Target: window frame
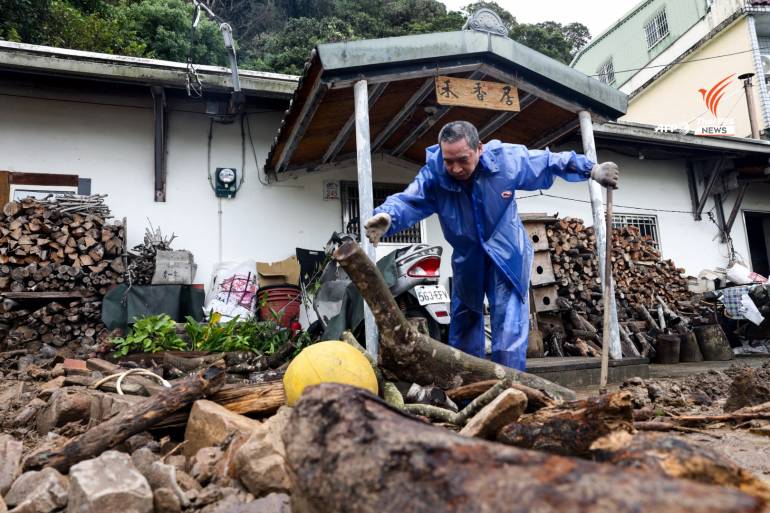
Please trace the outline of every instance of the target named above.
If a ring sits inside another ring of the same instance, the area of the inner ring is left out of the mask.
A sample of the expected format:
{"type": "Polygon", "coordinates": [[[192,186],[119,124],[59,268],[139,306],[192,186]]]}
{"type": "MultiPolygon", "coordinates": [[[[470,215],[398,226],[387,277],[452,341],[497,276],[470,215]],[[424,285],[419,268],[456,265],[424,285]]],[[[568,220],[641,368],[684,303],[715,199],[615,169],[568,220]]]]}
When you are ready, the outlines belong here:
{"type": "MultiPolygon", "coordinates": [[[[358,213],[358,182],[342,180],[340,184],[340,197],[342,229],[346,233],[349,224],[354,217],[353,213],[358,213]],[[350,203],[355,200],[355,207],[350,203]]],[[[424,221],[421,221],[396,235],[382,239],[381,244],[388,245],[404,245],[424,243],[426,239],[424,221]]],[[[389,195],[403,191],[408,184],[381,182],[376,182],[372,184],[375,208],[382,204],[389,195]]],[[[357,230],[353,235],[358,238],[359,234],[357,230]]]]}
{"type": "Polygon", "coordinates": [[[650,243],[654,246],[657,251],[661,251],[662,247],[660,239],[660,224],[658,216],[653,214],[623,213],[625,212],[613,212],[612,219],[612,223],[613,229],[625,226],[633,226],[639,228],[642,236],[647,235],[651,236],[650,243]]]}
{"type": "Polygon", "coordinates": [[[599,81],[608,85],[613,85],[616,83],[616,79],[614,67],[614,60],[611,55],[597,70],[597,74],[599,81]]]}
{"type": "Polygon", "coordinates": [[[652,16],[648,22],[644,24],[643,29],[648,51],[653,49],[670,34],[670,28],[668,23],[666,7],[664,6],[652,16]],[[651,29],[654,30],[655,39],[651,43],[651,29]]]}

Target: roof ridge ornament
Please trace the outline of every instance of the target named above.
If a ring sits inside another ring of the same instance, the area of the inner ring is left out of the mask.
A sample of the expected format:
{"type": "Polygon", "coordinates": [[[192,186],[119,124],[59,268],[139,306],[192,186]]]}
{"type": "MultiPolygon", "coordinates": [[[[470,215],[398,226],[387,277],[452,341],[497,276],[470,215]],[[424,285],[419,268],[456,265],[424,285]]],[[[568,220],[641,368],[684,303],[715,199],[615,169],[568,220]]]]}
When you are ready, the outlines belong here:
{"type": "Polygon", "coordinates": [[[464,30],[474,30],[504,37],[508,37],[508,30],[505,26],[500,16],[495,12],[488,8],[481,8],[471,14],[462,28],[464,30]]]}

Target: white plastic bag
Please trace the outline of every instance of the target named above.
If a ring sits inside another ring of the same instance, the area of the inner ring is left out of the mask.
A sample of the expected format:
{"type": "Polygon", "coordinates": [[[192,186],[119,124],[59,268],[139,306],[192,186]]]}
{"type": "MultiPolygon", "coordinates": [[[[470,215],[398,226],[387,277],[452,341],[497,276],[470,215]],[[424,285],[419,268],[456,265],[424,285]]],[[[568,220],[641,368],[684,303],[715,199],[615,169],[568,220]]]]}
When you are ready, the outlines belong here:
{"type": "Polygon", "coordinates": [[[209,292],[205,301],[204,312],[209,316],[213,311],[221,314],[224,320],[238,316],[241,319],[248,319],[254,316],[256,309],[257,275],[255,260],[248,260],[240,263],[225,262],[218,264],[213,274],[209,292]]]}
{"type": "Polygon", "coordinates": [[[768,279],[767,278],[749,270],[748,268],[738,263],[734,263],[731,267],[727,269],[727,278],[737,285],[756,284],[762,284],[767,283],[768,279]]]}
{"type": "Polygon", "coordinates": [[[743,294],[741,297],[741,306],[740,311],[743,317],[747,319],[753,323],[758,326],[764,321],[764,317],[758,309],[753,301],[748,294],[743,294]]]}

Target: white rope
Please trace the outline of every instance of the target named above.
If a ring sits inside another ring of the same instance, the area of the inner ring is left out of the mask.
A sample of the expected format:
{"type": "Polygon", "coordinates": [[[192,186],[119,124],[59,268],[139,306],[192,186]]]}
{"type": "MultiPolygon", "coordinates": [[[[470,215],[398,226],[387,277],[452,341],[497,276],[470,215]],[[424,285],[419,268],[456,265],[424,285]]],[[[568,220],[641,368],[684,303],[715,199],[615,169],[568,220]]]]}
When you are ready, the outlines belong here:
{"type": "Polygon", "coordinates": [[[160,376],[146,369],[131,369],[120,373],[113,374],[102,379],[91,385],[90,388],[96,389],[113,379],[117,378],[116,385],[116,390],[119,395],[125,395],[122,390],[121,386],[124,378],[130,375],[138,375],[150,377],[156,379],[163,387],[170,388],[171,384],[160,376]]]}

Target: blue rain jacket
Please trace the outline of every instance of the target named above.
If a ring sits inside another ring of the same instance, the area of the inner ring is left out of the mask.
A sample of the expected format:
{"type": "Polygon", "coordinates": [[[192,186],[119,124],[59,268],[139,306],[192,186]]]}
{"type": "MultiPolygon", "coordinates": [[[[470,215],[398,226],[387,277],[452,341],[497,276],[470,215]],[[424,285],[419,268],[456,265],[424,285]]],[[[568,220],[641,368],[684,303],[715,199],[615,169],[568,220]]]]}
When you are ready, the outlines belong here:
{"type": "Polygon", "coordinates": [[[483,273],[476,272],[477,266],[483,265],[485,253],[506,276],[522,300],[527,297],[533,254],[531,243],[519,217],[515,197],[515,190],[536,190],[550,188],[556,175],[572,183],[587,180],[595,163],[586,157],[573,152],[553,153],[547,150],[529,150],[523,146],[492,140],[485,144],[477,169],[472,178],[472,187],[469,194],[461,183],[450,176],[445,169],[439,144],[426,149],[426,162],[412,183],[402,192],[390,196],[374,213],[388,212],[393,222],[385,236],[392,235],[435,213],[439,218],[445,238],[453,248],[453,296],[459,298],[469,309],[482,312],[485,288],[483,273]]]}

